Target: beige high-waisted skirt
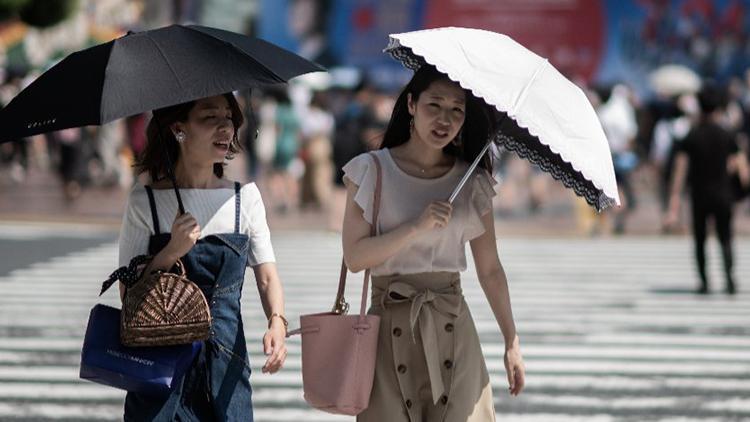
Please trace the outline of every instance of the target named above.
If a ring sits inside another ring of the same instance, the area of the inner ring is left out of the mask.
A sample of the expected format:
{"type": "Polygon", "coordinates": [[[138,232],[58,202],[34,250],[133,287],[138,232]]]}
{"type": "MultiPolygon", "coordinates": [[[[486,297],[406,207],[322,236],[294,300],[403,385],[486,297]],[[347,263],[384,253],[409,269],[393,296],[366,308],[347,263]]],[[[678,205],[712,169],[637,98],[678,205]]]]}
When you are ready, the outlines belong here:
{"type": "Polygon", "coordinates": [[[381,316],[374,384],[368,408],[357,417],[358,422],[464,422],[486,422],[495,420],[494,404],[488,374],[475,327],[461,290],[459,274],[450,272],[433,272],[415,274],[372,277],[372,304],[369,313],[381,316]]]}

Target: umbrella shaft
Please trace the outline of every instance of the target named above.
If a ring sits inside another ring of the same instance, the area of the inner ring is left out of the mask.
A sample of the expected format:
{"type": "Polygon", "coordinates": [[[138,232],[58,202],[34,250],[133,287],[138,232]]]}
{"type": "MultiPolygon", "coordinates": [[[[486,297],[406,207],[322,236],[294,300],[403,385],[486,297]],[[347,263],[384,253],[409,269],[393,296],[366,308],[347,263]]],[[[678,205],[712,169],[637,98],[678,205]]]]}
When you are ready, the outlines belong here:
{"type": "Polygon", "coordinates": [[[155,114],[151,117],[156,120],[158,135],[159,133],[159,140],[164,148],[165,155],[167,163],[167,174],[171,182],[176,195],[177,200],[180,213],[180,215],[185,214],[184,206],[177,186],[176,179],[174,173],[174,166],[171,159],[168,146],[167,147],[166,142],[163,138],[162,133],[161,123],[155,114]]]}
{"type": "Polygon", "coordinates": [[[482,150],[475,159],[468,170],[454,190],[450,197],[449,196],[448,202],[452,204],[455,199],[472,174],[475,169],[478,165],[482,158],[489,148],[493,140],[489,140],[482,150]]]}

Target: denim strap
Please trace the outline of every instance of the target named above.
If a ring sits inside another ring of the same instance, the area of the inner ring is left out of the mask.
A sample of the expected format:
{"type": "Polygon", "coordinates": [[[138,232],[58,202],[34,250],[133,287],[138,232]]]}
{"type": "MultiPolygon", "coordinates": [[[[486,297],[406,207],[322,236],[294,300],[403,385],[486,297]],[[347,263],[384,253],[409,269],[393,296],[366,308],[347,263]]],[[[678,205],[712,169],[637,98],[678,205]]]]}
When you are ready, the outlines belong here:
{"type": "Polygon", "coordinates": [[[144,185],[145,188],[148,195],[150,208],[152,216],[155,236],[156,235],[160,234],[160,229],[157,211],[155,201],[152,188],[148,185],[144,185]]]}
{"type": "Polygon", "coordinates": [[[235,182],[235,233],[240,233],[240,219],[241,201],[241,197],[240,192],[241,186],[239,182],[235,182]]]}

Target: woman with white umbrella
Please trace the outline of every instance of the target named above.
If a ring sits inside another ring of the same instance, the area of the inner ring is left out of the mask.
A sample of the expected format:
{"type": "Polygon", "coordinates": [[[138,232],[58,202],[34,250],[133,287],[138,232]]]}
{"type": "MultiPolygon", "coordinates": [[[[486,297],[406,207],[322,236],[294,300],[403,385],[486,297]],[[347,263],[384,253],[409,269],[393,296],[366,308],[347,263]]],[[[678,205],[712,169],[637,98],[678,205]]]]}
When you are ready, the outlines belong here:
{"type": "Polygon", "coordinates": [[[610,151],[597,115],[581,90],[542,58],[502,34],[467,28],[439,28],[392,35],[386,51],[415,73],[396,103],[380,150],[356,157],[343,168],[347,185],[347,201],[343,232],[344,259],[353,272],[369,268],[373,276],[372,313],[381,315],[374,384],[368,408],[359,415],[358,421],[492,421],[495,417],[492,393],[477,334],[461,290],[459,272],[466,269],[465,244],[470,244],[479,280],[505,340],[504,361],[511,395],[519,395],[525,384],[525,371],[510,303],[507,279],[497,253],[492,206],[494,193],[490,158],[484,155],[493,142],[539,166],[599,210],[620,204],[610,151]],[[374,186],[380,186],[381,209],[373,213],[374,186]],[[370,236],[372,222],[376,220],[374,236],[370,236]]]}
{"type": "Polygon", "coordinates": [[[422,66],[398,97],[380,150],[357,156],[344,167],[347,199],[343,231],[344,255],[348,268],[356,272],[369,267],[373,273],[372,313],[382,316],[374,384],[369,407],[357,417],[359,421],[493,421],[495,413],[489,378],[474,323],[461,291],[460,272],[466,270],[465,243],[470,244],[479,279],[505,340],[505,360],[510,394],[518,395],[524,387],[524,366],[514,323],[506,277],[497,253],[492,206],[494,193],[490,157],[484,159],[470,181],[452,203],[445,201],[483,149],[491,124],[482,102],[431,66],[422,66]],[[380,208],[377,236],[370,237],[373,196],[377,174],[375,159],[382,165],[381,203],[389,205],[380,208]]]}

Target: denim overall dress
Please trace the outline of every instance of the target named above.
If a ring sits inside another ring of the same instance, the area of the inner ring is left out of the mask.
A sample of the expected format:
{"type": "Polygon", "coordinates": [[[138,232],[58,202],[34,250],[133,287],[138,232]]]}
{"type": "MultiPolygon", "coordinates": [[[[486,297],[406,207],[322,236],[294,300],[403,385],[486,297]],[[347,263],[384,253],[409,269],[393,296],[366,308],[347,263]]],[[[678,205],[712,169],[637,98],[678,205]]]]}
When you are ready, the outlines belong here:
{"type": "MultiPolygon", "coordinates": [[[[212,325],[209,339],[204,342],[203,348],[182,380],[166,398],[130,393],[126,397],[124,415],[125,421],[253,421],[250,380],[250,370],[240,309],[240,303],[250,241],[248,235],[240,233],[240,184],[235,182],[235,229],[233,233],[212,234],[198,240],[191,250],[181,258],[186,270],[187,277],[201,288],[210,306],[212,325]]],[[[154,225],[154,234],[149,241],[149,253],[154,255],[169,243],[170,233],[160,233],[155,200],[151,187],[146,186],[154,225]]]]}

